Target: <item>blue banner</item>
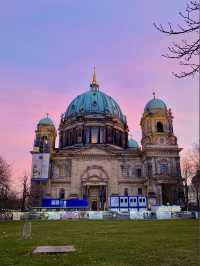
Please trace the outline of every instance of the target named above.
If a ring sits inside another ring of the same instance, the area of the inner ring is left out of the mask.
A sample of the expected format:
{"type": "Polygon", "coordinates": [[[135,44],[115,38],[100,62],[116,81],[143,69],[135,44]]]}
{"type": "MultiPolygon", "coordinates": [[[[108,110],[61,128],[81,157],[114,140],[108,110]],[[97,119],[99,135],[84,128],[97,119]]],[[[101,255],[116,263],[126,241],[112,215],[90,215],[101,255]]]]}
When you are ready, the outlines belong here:
{"type": "Polygon", "coordinates": [[[44,198],[42,201],[42,207],[45,208],[61,208],[78,209],[87,209],[88,207],[88,202],[87,200],[73,199],[64,200],[60,199],[52,198],[44,198]]]}

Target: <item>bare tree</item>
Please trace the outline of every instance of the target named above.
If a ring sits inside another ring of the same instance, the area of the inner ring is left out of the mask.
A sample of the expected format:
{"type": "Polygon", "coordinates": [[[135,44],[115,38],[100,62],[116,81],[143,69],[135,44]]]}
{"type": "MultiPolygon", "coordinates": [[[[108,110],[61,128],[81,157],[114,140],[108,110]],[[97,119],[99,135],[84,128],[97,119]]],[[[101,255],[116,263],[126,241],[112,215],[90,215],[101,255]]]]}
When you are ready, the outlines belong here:
{"type": "Polygon", "coordinates": [[[8,198],[9,186],[9,184],[11,173],[10,165],[0,156],[0,208],[3,208],[5,206],[5,202],[8,198]]]}
{"type": "Polygon", "coordinates": [[[29,180],[28,174],[27,176],[26,172],[23,178],[23,189],[22,193],[21,206],[21,211],[22,211],[26,210],[27,204],[27,200],[30,195],[30,191],[29,180]]]}
{"type": "Polygon", "coordinates": [[[200,192],[200,169],[198,169],[195,176],[192,178],[192,183],[196,193],[196,197],[197,209],[199,212],[200,208],[200,198],[199,200],[200,194],[199,196],[200,192]]]}
{"type": "Polygon", "coordinates": [[[186,153],[184,157],[183,156],[181,162],[181,166],[183,181],[184,185],[185,203],[187,209],[188,209],[189,203],[189,190],[195,192],[196,190],[192,181],[194,176],[197,172],[200,166],[199,159],[199,146],[198,144],[194,144],[191,149],[189,149],[186,153]]]}
{"type": "Polygon", "coordinates": [[[189,186],[191,183],[192,178],[194,173],[194,168],[192,160],[191,162],[191,158],[187,153],[182,159],[181,163],[182,173],[184,187],[185,201],[185,206],[188,211],[189,199],[189,186]]]}
{"type": "Polygon", "coordinates": [[[186,69],[180,73],[173,73],[176,77],[181,78],[189,76],[193,76],[200,71],[200,62],[199,58],[200,54],[200,0],[191,0],[187,5],[186,9],[184,13],[180,12],[178,13],[183,20],[183,25],[178,24],[176,28],[168,21],[168,27],[164,27],[161,25],[154,24],[157,30],[161,32],[170,36],[183,36],[183,39],[179,43],[173,42],[172,46],[168,48],[169,52],[163,56],[167,58],[179,60],[181,66],[187,67],[186,69]]]}

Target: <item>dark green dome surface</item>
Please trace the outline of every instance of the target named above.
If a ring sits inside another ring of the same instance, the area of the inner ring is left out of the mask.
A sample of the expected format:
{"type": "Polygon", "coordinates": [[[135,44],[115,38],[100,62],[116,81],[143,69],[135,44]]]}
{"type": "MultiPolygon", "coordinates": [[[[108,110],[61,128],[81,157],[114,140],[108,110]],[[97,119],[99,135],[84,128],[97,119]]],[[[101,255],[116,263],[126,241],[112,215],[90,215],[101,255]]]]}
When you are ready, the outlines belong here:
{"type": "Polygon", "coordinates": [[[123,114],[120,107],[119,106],[115,100],[101,91],[97,90],[90,90],[76,97],[70,104],[66,111],[65,116],[67,119],[78,116],[91,115],[91,114],[108,115],[112,116],[114,118],[118,118],[121,122],[126,123],[126,118],[123,114]]]}

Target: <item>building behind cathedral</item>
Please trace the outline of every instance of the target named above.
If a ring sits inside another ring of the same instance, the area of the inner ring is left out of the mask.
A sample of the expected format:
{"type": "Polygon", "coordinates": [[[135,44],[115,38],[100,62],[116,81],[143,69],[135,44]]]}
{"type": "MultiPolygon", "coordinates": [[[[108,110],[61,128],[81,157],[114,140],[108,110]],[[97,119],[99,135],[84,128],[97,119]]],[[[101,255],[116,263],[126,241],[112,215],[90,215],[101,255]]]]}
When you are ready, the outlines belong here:
{"type": "Polygon", "coordinates": [[[40,207],[42,198],[66,199],[76,198],[81,199],[87,199],[91,210],[105,209],[109,207],[109,198],[113,195],[143,195],[147,196],[149,204],[182,204],[182,183],[179,152],[181,151],[177,144],[177,139],[173,130],[173,117],[171,111],[161,99],[157,99],[154,94],[153,98],[146,104],[140,122],[142,133],[141,148],[134,139],[129,138],[129,130],[126,118],[120,107],[114,99],[103,92],[97,83],[95,72],[89,90],[78,96],[71,102],[66,111],[61,117],[58,132],[49,116],[40,120],[37,126],[32,154],[32,184],[33,206],[40,207]],[[55,148],[56,136],[59,135],[59,147],[55,148]]]}

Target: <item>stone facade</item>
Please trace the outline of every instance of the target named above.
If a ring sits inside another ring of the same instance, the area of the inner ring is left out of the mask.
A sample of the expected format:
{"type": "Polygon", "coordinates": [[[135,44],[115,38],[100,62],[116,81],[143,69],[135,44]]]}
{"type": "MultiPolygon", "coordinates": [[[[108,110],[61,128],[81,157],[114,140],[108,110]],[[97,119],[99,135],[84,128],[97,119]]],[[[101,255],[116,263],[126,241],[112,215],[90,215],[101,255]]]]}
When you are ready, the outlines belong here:
{"type": "Polygon", "coordinates": [[[164,102],[154,97],[146,106],[141,120],[142,138],[141,142],[142,146],[141,149],[133,139],[128,140],[128,127],[125,116],[122,115],[121,110],[114,100],[110,97],[113,102],[109,102],[109,98],[104,99],[105,95],[99,92],[99,87],[94,76],[90,91],[81,96],[77,97],[68,108],[64,116],[62,114],[59,130],[59,148],[55,148],[56,130],[50,118],[42,119],[38,124],[36,132],[36,138],[32,154],[41,154],[44,152],[50,152],[49,172],[47,182],[32,182],[32,190],[37,191],[41,190],[39,194],[34,196],[33,205],[39,205],[39,199],[46,197],[67,199],[72,198],[87,199],[89,202],[90,209],[96,210],[101,209],[105,209],[109,207],[109,197],[112,195],[146,195],[150,205],[155,204],[182,204],[183,192],[180,168],[180,160],[179,155],[180,149],[177,144],[177,139],[173,131],[173,117],[170,109],[168,110],[164,102]],[[78,112],[73,113],[73,109],[77,110],[77,106],[79,106],[78,112]],[[93,107],[87,105],[90,100],[93,107]],[[105,114],[101,111],[105,109],[105,114]],[[103,106],[99,105],[104,102],[103,106]]]}

